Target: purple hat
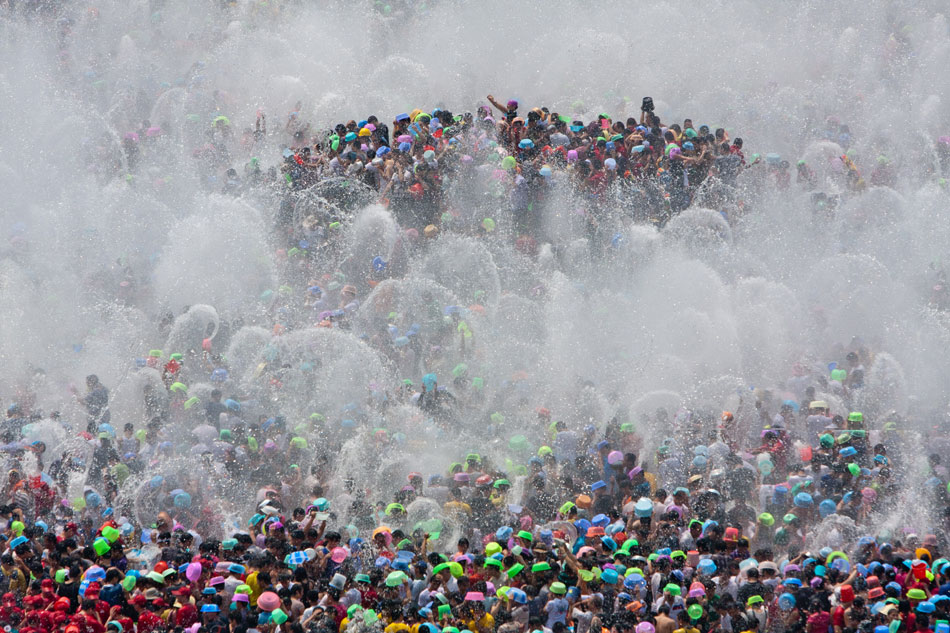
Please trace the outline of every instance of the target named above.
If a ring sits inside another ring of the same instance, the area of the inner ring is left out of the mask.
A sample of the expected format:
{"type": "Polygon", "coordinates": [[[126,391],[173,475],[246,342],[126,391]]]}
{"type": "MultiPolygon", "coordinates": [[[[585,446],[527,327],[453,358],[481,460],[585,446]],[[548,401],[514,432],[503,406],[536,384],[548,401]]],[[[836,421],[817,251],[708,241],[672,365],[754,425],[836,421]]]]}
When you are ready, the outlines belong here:
{"type": "Polygon", "coordinates": [[[242,602],[247,603],[249,602],[249,598],[247,594],[239,593],[235,593],[232,598],[232,602],[242,602]]]}
{"type": "Polygon", "coordinates": [[[516,108],[518,107],[518,101],[516,100],[510,100],[507,102],[507,106],[509,109],[513,107],[516,108]]]}

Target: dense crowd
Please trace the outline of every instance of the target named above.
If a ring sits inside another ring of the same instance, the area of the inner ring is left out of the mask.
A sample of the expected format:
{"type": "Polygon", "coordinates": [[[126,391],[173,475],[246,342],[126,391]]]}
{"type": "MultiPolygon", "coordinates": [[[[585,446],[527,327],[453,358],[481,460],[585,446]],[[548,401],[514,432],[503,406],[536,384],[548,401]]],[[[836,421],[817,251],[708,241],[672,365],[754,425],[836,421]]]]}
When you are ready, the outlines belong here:
{"type": "MultiPolygon", "coordinates": [[[[618,416],[603,425],[583,425],[540,406],[534,411],[536,435],[511,432],[500,413],[492,414],[486,433],[509,438],[504,465],[488,454],[462,453],[444,472],[412,471],[388,499],[332,475],[333,458],[348,433],[380,451],[401,440],[362,422],[313,416],[305,422],[242,414],[241,403],[215,389],[207,403],[180,395],[180,412],[161,410],[143,427],[127,422],[118,433],[112,425],[109,392],[94,375],[76,399],[87,412],[87,429],[74,429],[93,450],[86,466],[68,451],[47,465],[44,442],[16,440],[45,417],[21,404],[10,405],[3,432],[14,464],[4,485],[1,623],[11,631],[76,633],[229,630],[340,632],[365,630],[487,633],[625,631],[648,633],[805,631],[809,633],[946,631],[950,590],[944,526],[947,472],[938,454],[930,455],[918,521],[929,526],[921,535],[880,527],[899,508],[910,474],[899,418],[868,421],[860,412],[835,409],[817,396],[845,405],[866,388],[864,373],[872,353],[857,340],[828,373],[796,364],[785,386],[787,399],[758,389],[733,412],[665,411],[631,421],[618,416]],[[144,524],[120,488],[128,478],[203,440],[202,458],[217,462],[219,481],[198,483],[185,474],[155,475],[136,493],[155,502],[144,524]],[[257,490],[252,512],[229,529],[215,516],[217,499],[235,495],[247,501],[247,490],[257,490]],[[164,433],[165,420],[185,412],[195,415],[194,437],[176,438],[164,433]],[[63,498],[70,476],[85,476],[82,497],[63,498]],[[647,456],[651,429],[671,432],[647,456]]],[[[406,400],[432,416],[452,419],[464,406],[429,373],[419,385],[405,384],[406,400]]],[[[144,364],[161,368],[173,396],[185,386],[175,380],[185,359],[155,350],[144,364]]],[[[209,379],[228,386],[225,369],[216,368],[209,379]]],[[[456,379],[452,389],[472,388],[456,379]]]]}
{"type": "MultiPolygon", "coordinates": [[[[104,182],[123,175],[131,187],[161,189],[183,130],[201,130],[191,157],[205,189],[272,205],[279,286],[259,296],[273,343],[265,345],[255,372],[238,377],[224,351],[243,326],[239,317],[211,329],[194,349],[154,349],[132,362],[143,379],[141,419],[118,419],[109,388],[94,374],[73,395],[85,419],[45,412],[35,394],[23,389],[7,409],[0,450],[10,467],[0,494],[0,626],[17,633],[251,633],[711,633],[950,633],[947,472],[936,449],[923,464],[915,425],[894,414],[866,418],[859,409],[876,351],[857,338],[822,361],[795,365],[775,388],[741,391],[733,411],[661,408],[634,416],[620,405],[605,419],[583,419],[548,408],[521,372],[504,379],[510,399],[486,397],[486,373],[475,339],[487,291],[471,286],[467,305],[444,305],[428,290],[414,313],[400,313],[377,287],[402,278],[428,245],[447,233],[508,242],[529,258],[551,240],[551,218],[570,208],[571,235],[585,235],[595,254],[622,241],[624,228],[636,222],[662,226],[692,205],[709,207],[734,224],[744,209],[748,188],[811,191],[822,213],[838,202],[823,191],[857,192],[867,186],[851,152],[849,128],[830,118],[813,135],[842,149],[823,166],[746,153],[742,139],[721,126],[663,120],[648,96],[636,117],[570,115],[489,97],[471,113],[438,108],[397,114],[390,123],[371,115],[317,130],[299,103],[275,129],[264,112],[241,132],[213,99],[185,121],[144,121],[116,144],[109,135],[87,142],[84,163],[104,182]],[[367,398],[301,417],[293,399],[306,389],[294,382],[325,359],[282,355],[280,340],[317,327],[347,330],[391,364],[396,384],[366,384],[367,398]],[[356,210],[378,202],[399,228],[392,252],[354,254],[341,247],[356,210]],[[391,452],[428,456],[377,475],[371,488],[341,460],[356,440],[364,470],[375,470],[391,452]],[[385,425],[408,408],[417,438],[385,425]],[[475,424],[486,448],[475,451],[460,437],[475,424]],[[281,147],[275,166],[258,154],[281,147]]],[[[873,185],[893,182],[891,162],[882,155],[867,179],[873,185]]],[[[137,279],[131,272],[121,283],[120,299],[135,304],[137,279]]],[[[177,316],[163,315],[156,331],[166,341],[177,316]]],[[[199,93],[198,65],[181,82],[199,93]]]]}

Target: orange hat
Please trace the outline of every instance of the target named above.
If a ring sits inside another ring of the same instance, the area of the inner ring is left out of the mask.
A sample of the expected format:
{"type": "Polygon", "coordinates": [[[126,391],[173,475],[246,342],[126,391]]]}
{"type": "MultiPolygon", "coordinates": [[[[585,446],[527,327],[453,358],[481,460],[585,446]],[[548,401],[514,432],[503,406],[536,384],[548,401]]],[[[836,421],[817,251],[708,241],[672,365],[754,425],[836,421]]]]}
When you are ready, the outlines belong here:
{"type": "Polygon", "coordinates": [[[584,509],[588,509],[592,506],[592,502],[591,498],[587,495],[582,494],[576,498],[575,503],[578,508],[584,509]]]}

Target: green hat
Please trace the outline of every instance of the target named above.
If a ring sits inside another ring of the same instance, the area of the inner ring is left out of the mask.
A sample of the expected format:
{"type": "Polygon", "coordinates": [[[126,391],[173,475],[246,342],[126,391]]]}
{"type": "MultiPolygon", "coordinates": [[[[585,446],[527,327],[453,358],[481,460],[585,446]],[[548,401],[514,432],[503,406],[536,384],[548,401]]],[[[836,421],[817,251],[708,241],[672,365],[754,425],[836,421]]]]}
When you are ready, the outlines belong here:
{"type": "Polygon", "coordinates": [[[859,465],[855,463],[848,463],[847,466],[849,472],[852,476],[857,477],[861,474],[861,469],[859,465]]]}
{"type": "Polygon", "coordinates": [[[545,561],[537,563],[532,565],[531,570],[532,573],[537,573],[545,571],[550,571],[551,567],[550,563],[545,561]]]}
{"type": "Polygon", "coordinates": [[[836,441],[840,444],[844,444],[850,442],[852,438],[851,437],[850,433],[845,432],[838,435],[836,441]]]}
{"type": "Polygon", "coordinates": [[[550,587],[550,593],[557,595],[563,595],[567,593],[567,588],[564,583],[560,582],[553,582],[550,587]]]}
{"type": "Polygon", "coordinates": [[[511,486],[509,480],[505,479],[499,479],[494,482],[493,486],[494,488],[498,488],[502,486],[511,486]]]}
{"type": "Polygon", "coordinates": [[[863,414],[856,411],[849,413],[848,420],[850,422],[863,422],[863,414]]]}
{"type": "Polygon", "coordinates": [[[369,583],[371,580],[368,574],[363,573],[359,573],[354,576],[354,580],[359,583],[369,583]]]}
{"type": "Polygon", "coordinates": [[[490,566],[495,567],[502,570],[503,566],[502,561],[488,556],[485,560],[483,567],[486,568],[490,566]]]}
{"type": "Polygon", "coordinates": [[[758,522],[768,527],[773,525],[775,521],[773,515],[767,512],[762,512],[758,517],[758,522]]]}
{"type": "Polygon", "coordinates": [[[797,520],[797,516],[795,514],[791,513],[786,513],[783,518],[783,522],[787,524],[791,523],[797,520]]]}
{"type": "Polygon", "coordinates": [[[921,589],[917,588],[913,588],[907,591],[907,597],[912,600],[927,600],[927,596],[925,592],[921,589]]]}
{"type": "Polygon", "coordinates": [[[576,506],[573,502],[568,501],[563,504],[559,509],[559,513],[566,515],[570,513],[576,506]]]}
{"type": "Polygon", "coordinates": [[[681,558],[686,559],[687,557],[686,553],[684,551],[680,550],[675,550],[671,552],[670,557],[672,559],[681,558]]]}
{"type": "Polygon", "coordinates": [[[835,439],[830,433],[824,433],[819,438],[820,446],[824,448],[830,448],[834,446],[835,439]]]}
{"type": "Polygon", "coordinates": [[[506,571],[506,575],[510,578],[512,578],[516,576],[524,569],[524,565],[517,563],[510,568],[506,571]]]}
{"type": "Polygon", "coordinates": [[[522,530],[517,533],[517,537],[520,538],[530,541],[533,541],[533,536],[530,532],[523,530],[522,530]]]}
{"type": "Polygon", "coordinates": [[[668,593],[675,596],[679,596],[682,592],[682,588],[678,585],[674,583],[669,583],[663,588],[663,592],[668,593]]]}
{"type": "Polygon", "coordinates": [[[754,604],[763,603],[764,601],[763,597],[759,595],[754,595],[749,597],[747,601],[747,605],[750,606],[754,604]]]}
{"type": "Polygon", "coordinates": [[[688,614],[691,619],[696,620],[700,619],[703,615],[703,609],[701,605],[696,603],[690,605],[687,609],[688,614]]]}

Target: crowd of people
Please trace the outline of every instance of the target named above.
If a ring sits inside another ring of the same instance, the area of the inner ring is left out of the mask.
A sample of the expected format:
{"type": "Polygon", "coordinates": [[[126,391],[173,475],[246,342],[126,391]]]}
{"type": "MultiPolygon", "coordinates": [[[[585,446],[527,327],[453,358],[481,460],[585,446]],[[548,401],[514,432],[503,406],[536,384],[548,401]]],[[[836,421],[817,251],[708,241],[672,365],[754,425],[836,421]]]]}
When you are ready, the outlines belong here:
{"type": "MultiPolygon", "coordinates": [[[[303,423],[275,414],[252,416],[219,388],[201,405],[177,379],[187,359],[153,350],[142,366],[162,371],[172,403],[165,411],[151,388],[144,395],[155,416],[143,426],[130,422],[113,428],[108,388],[92,375],[75,400],[87,412],[87,428],[72,429],[93,449],[86,465],[77,450],[48,458],[43,441],[16,441],[29,425],[66,422],[31,409],[36,403],[10,405],[4,429],[13,466],[3,489],[0,624],[21,633],[149,633],[155,631],[287,631],[320,633],[364,631],[448,633],[683,632],[911,633],[946,630],[950,603],[950,563],[945,559],[948,473],[938,453],[929,456],[913,522],[924,530],[882,528],[902,507],[914,474],[909,467],[916,446],[898,416],[870,421],[846,404],[859,399],[873,354],[857,339],[826,372],[796,364],[781,393],[758,389],[733,412],[659,411],[632,421],[619,414],[604,424],[581,424],[538,405],[527,428],[512,435],[501,413],[492,413],[487,432],[509,438],[503,456],[464,452],[443,472],[424,464],[377,491],[359,489],[333,466],[346,438],[358,437],[375,454],[403,440],[358,420],[335,420],[316,413],[303,423]],[[198,452],[217,480],[201,481],[202,474],[161,471],[161,465],[204,441],[198,452]],[[234,525],[221,520],[221,500],[231,497],[247,505],[247,491],[257,490],[251,509],[234,525]],[[165,428],[168,419],[191,414],[194,433],[176,438],[165,428]],[[69,482],[84,477],[81,497],[65,498],[69,482]],[[123,496],[123,485],[146,472],[146,484],[123,496]]],[[[407,380],[404,401],[435,417],[452,418],[465,405],[427,373],[418,386],[407,380]]],[[[209,380],[232,390],[224,369],[215,368],[209,380]]],[[[457,443],[445,439],[438,450],[452,452],[457,443]]],[[[384,412],[394,401],[367,402],[384,412]]]]}
{"type": "MultiPolygon", "coordinates": [[[[916,455],[940,437],[919,437],[898,414],[863,415],[875,351],[858,338],[820,363],[795,364],[782,384],[738,394],[737,407],[630,412],[619,404],[604,419],[583,419],[546,404],[519,373],[504,379],[511,398],[489,399],[473,332],[485,311],[486,290],[470,287],[471,305],[444,305],[427,289],[415,314],[401,314],[383,299],[364,309],[382,282],[402,279],[425,247],[447,233],[508,242],[529,259],[552,237],[555,210],[570,209],[571,235],[585,235],[594,254],[621,241],[624,227],[641,222],[661,227],[692,205],[712,208],[729,224],[739,220],[751,189],[811,191],[824,213],[838,201],[823,192],[829,182],[845,195],[894,181],[890,161],[882,156],[865,181],[852,152],[848,127],[831,118],[812,135],[842,149],[826,165],[792,164],[777,154],[747,154],[742,139],[721,126],[667,119],[646,96],[636,116],[566,114],[491,96],[471,110],[418,109],[384,120],[372,115],[317,129],[299,103],[276,127],[263,111],[242,132],[221,107],[225,98],[215,91],[203,112],[179,121],[144,121],[117,142],[108,134],[87,143],[83,160],[103,183],[124,176],[130,187],[162,189],[169,181],[153,177],[193,129],[200,130],[190,156],[206,190],[270,204],[279,286],[259,297],[274,344],[263,345],[257,368],[240,377],[224,351],[241,329],[241,314],[212,328],[194,349],[151,349],[131,361],[142,380],[140,419],[117,413],[109,386],[92,373],[73,395],[83,421],[52,412],[27,389],[17,394],[0,429],[8,474],[0,492],[0,626],[13,633],[576,633],[950,633],[949,474],[936,447],[923,463],[916,455]],[[399,382],[365,385],[367,398],[301,417],[294,401],[297,377],[326,359],[281,357],[281,339],[314,328],[344,329],[390,364],[399,382]],[[341,247],[358,211],[376,203],[387,210],[399,231],[391,252],[354,255],[341,247]],[[418,438],[385,424],[408,410],[418,438]],[[459,431],[474,426],[487,449],[475,451],[459,431]],[[384,455],[407,453],[414,458],[383,470],[384,455]],[[357,445],[361,471],[344,460],[357,445]],[[271,167],[264,151],[281,148],[271,167]]],[[[186,312],[161,316],[157,331],[163,341],[186,312]]],[[[135,275],[128,273],[120,298],[135,304],[135,275]]],[[[200,92],[198,64],[181,83],[200,92]]],[[[61,23],[60,43],[66,49],[72,24],[61,23]]],[[[941,143],[941,159],[950,156],[949,138],[941,143]]]]}

